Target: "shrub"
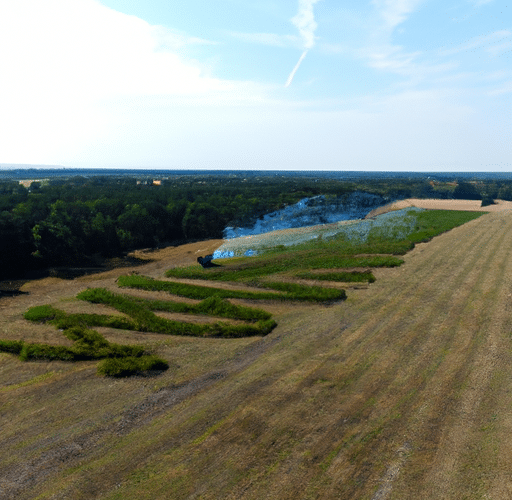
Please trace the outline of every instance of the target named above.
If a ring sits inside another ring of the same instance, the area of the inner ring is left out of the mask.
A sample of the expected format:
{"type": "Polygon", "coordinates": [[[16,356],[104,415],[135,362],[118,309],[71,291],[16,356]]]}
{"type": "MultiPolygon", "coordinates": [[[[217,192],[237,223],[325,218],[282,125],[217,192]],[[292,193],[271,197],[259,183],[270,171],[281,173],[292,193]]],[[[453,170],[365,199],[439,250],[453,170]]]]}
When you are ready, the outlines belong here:
{"type": "Polygon", "coordinates": [[[312,287],[304,285],[292,284],[260,282],[256,281],[251,283],[253,285],[273,289],[283,293],[265,292],[250,292],[198,286],[166,281],[159,281],[154,279],[141,276],[121,276],[118,280],[119,286],[138,288],[146,290],[161,290],[173,294],[195,299],[205,299],[215,295],[224,298],[237,298],[259,300],[289,300],[320,301],[344,300],[346,295],[344,290],[326,289],[319,287],[312,287]]]}
{"type": "Polygon", "coordinates": [[[19,354],[21,351],[23,347],[24,343],[23,341],[18,341],[0,340],[0,352],[5,352],[15,354],[19,354]]]}
{"type": "Polygon", "coordinates": [[[102,375],[117,377],[126,377],[150,371],[162,371],[169,368],[169,364],[164,360],[155,356],[144,356],[140,357],[109,358],[103,361],[98,367],[98,373],[102,375]]]}
{"type": "Polygon", "coordinates": [[[46,322],[54,319],[60,316],[59,311],[55,309],[49,305],[34,306],[24,313],[24,318],[30,321],[37,322],[46,322]]]}
{"type": "Polygon", "coordinates": [[[51,361],[54,360],[71,361],[75,360],[76,356],[72,349],[64,346],[55,346],[44,344],[30,344],[24,343],[23,347],[19,355],[20,359],[24,361],[31,360],[47,360],[51,361]]]}
{"type": "Polygon", "coordinates": [[[303,272],[296,275],[298,278],[307,279],[331,281],[338,281],[347,283],[350,282],[356,282],[354,283],[365,282],[371,283],[375,282],[375,278],[373,274],[369,271],[360,272],[354,271],[318,273],[307,272],[303,272]]]}
{"type": "Polygon", "coordinates": [[[322,302],[327,301],[342,300],[346,299],[346,291],[334,288],[325,288],[318,286],[309,286],[293,283],[271,282],[265,282],[263,286],[286,293],[292,298],[296,300],[302,300],[322,302]]]}

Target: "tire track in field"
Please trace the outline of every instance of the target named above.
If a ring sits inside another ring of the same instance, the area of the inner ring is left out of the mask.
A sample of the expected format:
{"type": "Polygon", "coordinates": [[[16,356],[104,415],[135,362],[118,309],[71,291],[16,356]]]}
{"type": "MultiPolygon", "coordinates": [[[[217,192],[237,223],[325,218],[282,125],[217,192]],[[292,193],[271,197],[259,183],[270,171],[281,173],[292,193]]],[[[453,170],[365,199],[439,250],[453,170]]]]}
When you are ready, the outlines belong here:
{"type": "MultiPolygon", "coordinates": [[[[325,405],[321,412],[341,415],[336,421],[324,426],[322,433],[309,436],[310,447],[317,452],[324,450],[326,455],[344,445],[346,449],[332,464],[333,471],[328,476],[339,486],[336,476],[345,478],[345,485],[352,479],[355,485],[372,478],[373,473],[371,467],[366,475],[357,467],[351,464],[350,455],[357,444],[363,442],[363,449],[358,452],[366,460],[371,460],[378,445],[370,441],[367,446],[363,440],[372,433],[372,428],[376,423],[388,428],[386,439],[393,441],[397,426],[393,422],[391,410],[398,405],[409,414],[414,414],[424,397],[422,389],[440,366],[436,359],[437,351],[447,349],[455,336],[458,319],[472,290],[473,284],[481,279],[486,256],[479,253],[474,243],[483,238],[479,230],[467,244],[467,253],[472,259],[461,268],[455,267],[456,272],[449,281],[442,280],[448,269],[459,256],[441,257],[445,265],[426,281],[422,275],[407,290],[401,290],[393,311],[376,311],[362,315],[367,319],[371,314],[374,328],[364,325],[358,329],[349,328],[342,339],[350,332],[352,337],[348,346],[339,349],[344,352],[351,351],[347,356],[333,355],[308,377],[311,381],[322,378],[322,374],[329,373],[328,363],[352,367],[366,356],[365,351],[380,354],[357,373],[356,381],[350,383],[344,390],[346,398],[339,407],[339,397],[331,406],[325,405]],[[431,313],[445,303],[445,335],[441,340],[436,334],[437,326],[432,327],[423,335],[421,331],[432,323],[431,313]],[[412,330],[413,338],[430,345],[420,350],[415,346],[406,345],[397,347],[399,341],[390,334],[403,325],[404,336],[412,330]],[[408,311],[403,309],[402,303],[407,301],[411,312],[423,294],[431,301],[419,312],[415,321],[400,325],[408,311]],[[377,409],[369,415],[366,422],[353,420],[354,415],[360,413],[366,401],[377,398],[377,409]],[[446,287],[457,281],[464,284],[463,290],[456,295],[455,304],[449,301],[451,293],[447,287],[441,295],[436,291],[440,282],[446,287]],[[417,388],[417,393],[401,402],[411,388],[417,388]],[[417,287],[417,296],[411,295],[410,288],[417,287]],[[389,323],[379,329],[383,319],[389,323]],[[395,368],[399,360],[400,369],[395,368]],[[432,353],[432,346],[437,349],[432,353]],[[361,340],[358,335],[366,337],[361,340]]],[[[291,392],[282,395],[279,401],[274,401],[282,414],[292,414],[295,403],[303,396],[302,391],[307,384],[301,383],[291,392]]],[[[345,487],[342,497],[333,492],[325,498],[356,498],[362,491],[345,487]]],[[[490,246],[497,231],[493,232],[481,226],[480,230],[485,235],[484,244],[490,246]]],[[[299,495],[305,485],[290,480],[288,487],[299,495]]],[[[439,395],[440,400],[435,400],[436,406],[440,407],[443,395],[439,395]]],[[[353,370],[348,369],[347,379],[352,378],[353,370]]],[[[373,302],[369,291],[370,299],[363,301],[366,305],[373,302]]],[[[391,283],[387,283],[382,294],[385,294],[391,283]]],[[[435,252],[431,252],[431,258],[439,259],[435,252]]],[[[493,245],[495,249],[501,244],[498,240],[493,245]]],[[[466,247],[460,247],[461,254],[465,251],[466,247]]],[[[312,417],[304,416],[305,422],[312,417]]],[[[379,479],[373,475],[374,483],[379,479]]],[[[410,275],[411,269],[404,271],[410,275]]],[[[318,412],[312,412],[313,418],[318,412]]]]}
{"type": "MultiPolygon", "coordinates": [[[[33,498],[25,495],[32,489],[57,473],[64,467],[68,468],[85,460],[93,458],[109,436],[123,436],[149,423],[159,416],[180,404],[200,394],[228,377],[241,372],[281,340],[280,337],[268,338],[264,337],[243,349],[220,370],[213,370],[205,374],[180,384],[161,388],[158,392],[150,395],[139,403],[125,410],[105,424],[70,439],[52,439],[51,447],[22,464],[8,465],[0,468],[0,498],[8,500],[18,498],[33,498]]],[[[271,380],[256,383],[255,387],[245,388],[250,392],[259,390],[256,386],[261,388],[271,380]]]]}
{"type": "MultiPolygon", "coordinates": [[[[501,289],[500,296],[503,296],[504,273],[498,274],[490,272],[498,261],[498,269],[510,269],[510,245],[503,244],[504,239],[510,239],[505,231],[501,230],[499,239],[492,245],[488,245],[483,255],[485,261],[477,276],[466,281],[466,288],[470,290],[464,294],[467,304],[460,315],[452,317],[450,329],[453,333],[454,344],[442,359],[437,369],[430,379],[422,395],[424,401],[410,419],[410,429],[409,436],[421,450],[422,462],[431,464],[434,459],[434,454],[440,461],[435,470],[434,477],[426,478],[426,484],[436,484],[436,490],[422,496],[414,493],[414,498],[446,498],[448,485],[452,482],[457,463],[468,441],[467,427],[472,420],[492,374],[492,361],[496,355],[496,340],[487,339],[482,347],[485,325],[491,322],[502,324],[507,319],[493,320],[500,311],[502,303],[493,299],[495,294],[488,295],[483,301],[479,302],[480,289],[489,288],[489,282],[496,284],[496,277],[501,289]],[[466,383],[470,386],[471,390],[462,391],[458,398],[453,398],[454,388],[466,383]],[[443,448],[447,431],[452,436],[448,450],[443,448]],[[452,425],[457,419],[468,425],[461,429],[452,425]],[[446,425],[448,430],[442,430],[446,425]],[[443,459],[439,458],[444,452],[443,459]]],[[[433,328],[430,335],[435,336],[433,328]]],[[[458,498],[454,495],[448,498],[458,498]]]]}
{"type": "MultiPolygon", "coordinates": [[[[441,324],[444,317],[455,316],[466,300],[466,295],[459,291],[455,304],[450,302],[451,292],[449,288],[439,295],[436,284],[445,273],[445,269],[438,266],[436,272],[430,274],[429,279],[421,283],[422,279],[397,293],[393,299],[379,309],[371,303],[375,300],[371,296],[361,304],[361,308],[372,312],[363,317],[361,326],[348,332],[345,339],[347,344],[344,349],[346,354],[343,358],[343,362],[350,362],[352,358],[360,358],[362,350],[369,351],[385,349],[387,344],[392,343],[394,352],[399,347],[404,351],[410,350],[409,356],[417,356],[417,352],[426,349],[422,344],[427,343],[434,343],[438,341],[420,333],[432,323],[433,312],[437,313],[436,323],[441,324]],[[419,330],[416,336],[412,338],[402,336],[401,332],[412,329],[419,330]],[[441,316],[438,311],[443,311],[441,316]]],[[[479,273],[475,263],[484,258],[474,249],[472,258],[463,268],[459,269],[454,279],[459,284],[466,280],[470,270],[474,281],[478,279],[479,273]]],[[[388,293],[388,286],[379,294],[385,297],[388,293]]],[[[390,360],[388,366],[394,363],[390,360]]],[[[493,238],[490,234],[489,240],[493,238]]]]}
{"type": "MultiPolygon", "coordinates": [[[[475,239],[480,240],[481,236],[478,231],[468,243],[473,252],[468,252],[472,258],[443,284],[446,289],[438,298],[434,293],[431,302],[427,307],[422,303],[422,313],[412,322],[406,320],[404,330],[415,330],[414,337],[409,343],[415,340],[423,342],[422,346],[415,345],[407,352],[402,348],[400,365],[402,369],[398,373],[395,366],[401,354],[395,355],[397,340],[392,338],[393,348],[382,344],[382,340],[389,336],[392,331],[400,326],[400,318],[409,313],[417,304],[417,298],[409,297],[409,290],[401,291],[408,306],[402,309],[400,297],[396,297],[394,309],[389,320],[385,319],[386,328],[379,327],[379,320],[382,320],[381,311],[374,313],[377,317],[373,323],[373,328],[365,326],[358,333],[367,337],[366,341],[360,341],[352,355],[355,360],[362,355],[361,350],[383,353],[376,361],[367,367],[367,373],[359,381],[353,392],[368,396],[368,387],[379,387],[379,378],[386,378],[385,387],[381,383],[379,389],[374,390],[374,395],[380,394],[380,399],[388,401],[388,406],[404,397],[406,390],[416,391],[415,396],[407,399],[408,406],[412,407],[427,396],[421,389],[427,379],[432,379],[442,362],[435,359],[437,353],[431,351],[434,346],[438,352],[448,350],[455,337],[459,319],[472,292],[474,284],[480,281],[486,272],[485,259],[489,256],[479,255],[473,244],[475,239]],[[432,322],[431,315],[445,300],[447,312],[444,321],[428,326],[432,322]],[[449,301],[450,289],[456,282],[462,282],[463,286],[453,301],[449,301]],[[437,333],[440,326],[447,333],[440,339],[437,333]],[[429,330],[421,336],[423,328],[429,330]]],[[[451,262],[447,257],[444,266],[427,282],[427,291],[430,295],[431,285],[439,284],[451,262]]],[[[499,237],[491,246],[497,232],[503,237],[503,231],[496,231],[490,234],[488,226],[480,230],[488,233],[486,248],[492,248],[491,253],[502,245],[499,237]]],[[[443,391],[438,391],[438,395],[432,402],[436,408],[443,410],[443,391]]],[[[465,247],[461,246],[458,253],[451,255],[452,261],[459,258],[459,253],[466,251],[465,247]]],[[[458,346],[452,347],[464,352],[467,347],[467,341],[458,346]]],[[[376,414],[368,420],[371,427],[371,421],[378,421],[383,415],[376,414]]],[[[418,284],[419,288],[416,295],[421,297],[424,285],[418,284]]],[[[450,386],[449,380],[445,385],[445,391],[449,392],[450,386]]],[[[446,415],[448,407],[441,412],[446,415]]],[[[450,253],[449,247],[444,253],[450,253]]],[[[437,255],[431,255],[437,260],[437,255]]]]}
{"type": "Polygon", "coordinates": [[[475,294],[481,295],[482,299],[473,310],[468,312],[467,329],[459,328],[459,334],[471,336],[475,346],[462,361],[467,367],[462,390],[457,404],[453,406],[453,414],[447,419],[446,428],[441,435],[431,469],[425,480],[425,497],[438,498],[448,494],[452,498],[474,496],[485,493],[483,490],[489,468],[495,459],[492,453],[487,456],[487,464],[480,463],[476,469],[471,449],[476,447],[481,448],[478,443],[481,439],[479,428],[491,410],[489,398],[493,395],[493,380],[496,374],[506,368],[508,357],[501,354],[510,350],[510,342],[504,335],[506,327],[510,325],[509,312],[505,306],[509,292],[511,261],[511,244],[510,231],[504,231],[503,235],[507,241],[503,242],[496,252],[487,252],[488,259],[484,268],[486,272],[484,279],[475,286],[475,294]]]}

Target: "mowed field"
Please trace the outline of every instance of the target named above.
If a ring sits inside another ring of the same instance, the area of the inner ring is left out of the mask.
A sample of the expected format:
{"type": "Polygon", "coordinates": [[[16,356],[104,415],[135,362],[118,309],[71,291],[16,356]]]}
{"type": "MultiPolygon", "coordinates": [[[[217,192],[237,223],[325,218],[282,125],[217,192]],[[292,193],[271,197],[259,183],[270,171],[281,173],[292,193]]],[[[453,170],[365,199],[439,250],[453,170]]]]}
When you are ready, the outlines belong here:
{"type": "MultiPolygon", "coordinates": [[[[404,256],[405,263],[399,268],[374,270],[377,281],[363,289],[347,289],[347,300],[330,305],[271,302],[257,304],[272,313],[279,325],[265,338],[201,339],[101,330],[110,341],[148,344],[171,364],[171,369],[157,377],[114,379],[96,376],[96,362],[22,362],[10,354],[0,354],[0,498],[111,499],[497,499],[512,498],[512,212],[494,211],[420,245],[404,256]]],[[[26,285],[31,294],[0,299],[0,338],[68,342],[51,326],[30,324],[21,317],[29,306],[51,303],[70,312],[99,311],[100,307],[81,303],[72,298],[89,285],[116,289],[115,277],[127,269],[68,281],[53,280],[26,285]]],[[[197,255],[210,253],[220,242],[206,242],[161,252],[155,261],[136,270],[161,278],[165,268],[194,262],[197,255]]],[[[125,293],[162,297],[163,292],[131,291],[125,293]]]]}

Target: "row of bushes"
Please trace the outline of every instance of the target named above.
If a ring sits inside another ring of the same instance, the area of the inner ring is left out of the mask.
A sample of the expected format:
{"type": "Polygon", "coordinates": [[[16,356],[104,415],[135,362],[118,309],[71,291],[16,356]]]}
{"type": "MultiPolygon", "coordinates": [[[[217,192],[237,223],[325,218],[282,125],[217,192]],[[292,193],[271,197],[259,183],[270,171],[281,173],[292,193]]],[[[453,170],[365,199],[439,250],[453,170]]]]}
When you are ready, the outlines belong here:
{"type": "MultiPolygon", "coordinates": [[[[125,304],[129,304],[126,300],[154,311],[161,311],[182,313],[189,314],[200,314],[249,321],[266,320],[271,318],[271,314],[263,310],[254,308],[241,306],[232,304],[216,295],[209,297],[198,304],[188,304],[180,302],[144,299],[137,297],[128,297],[119,296],[125,304]]],[[[113,294],[105,293],[107,290],[95,288],[97,289],[88,289],[79,294],[78,298],[91,302],[104,303],[113,303],[113,294]]]]}
{"type": "MultiPolygon", "coordinates": [[[[0,340],[0,351],[18,355],[21,360],[26,361],[43,360],[52,361],[56,360],[67,361],[102,360],[98,367],[98,374],[116,377],[126,376],[151,371],[160,371],[168,369],[169,365],[166,361],[155,356],[147,354],[142,347],[131,345],[121,345],[109,342],[98,332],[82,326],[74,326],[63,330],[64,335],[74,342],[71,347],[50,345],[39,343],[27,343],[23,341],[14,341],[0,340]]],[[[38,321],[42,316],[47,321],[52,321],[52,315],[48,316],[48,306],[40,306],[28,311],[28,317],[33,321],[38,321]]]]}
{"type": "MultiPolygon", "coordinates": [[[[105,289],[98,288],[85,290],[76,297],[94,303],[100,303],[108,305],[130,316],[132,321],[129,329],[144,332],[151,332],[165,334],[207,337],[215,337],[234,338],[267,334],[277,325],[269,314],[262,311],[254,311],[254,315],[260,317],[256,323],[252,324],[232,325],[227,323],[219,322],[212,324],[198,324],[169,320],[155,315],[150,309],[153,301],[147,301],[113,293],[105,289]]],[[[250,316],[250,308],[238,308],[227,303],[223,304],[218,297],[208,299],[207,304],[201,303],[204,310],[211,306],[213,310],[217,309],[226,316],[231,313],[231,317],[236,314],[250,316]]],[[[156,303],[160,308],[166,310],[174,308],[169,304],[168,309],[161,303],[156,303]]],[[[87,320],[92,320],[91,315],[87,315],[87,320]]],[[[202,308],[200,304],[198,309],[202,308]]]]}
{"type": "Polygon", "coordinates": [[[18,355],[21,360],[55,360],[68,361],[103,360],[98,366],[98,373],[102,375],[121,377],[158,370],[166,370],[169,366],[166,361],[145,352],[144,347],[132,345],[121,345],[109,342],[98,332],[89,327],[96,326],[169,334],[217,337],[237,337],[267,334],[277,325],[268,312],[258,309],[234,305],[216,296],[212,296],[195,305],[166,301],[145,299],[116,294],[105,289],[98,288],[84,290],[76,297],[82,300],[109,305],[129,316],[92,314],[70,314],[49,305],[34,306],[25,312],[24,318],[32,322],[49,323],[62,330],[64,335],[74,343],[71,347],[16,341],[0,340],[0,351],[18,355]],[[234,325],[219,322],[214,324],[195,324],[168,320],[155,315],[152,310],[212,315],[252,322],[252,324],[234,325]]]}
{"type": "Polygon", "coordinates": [[[330,289],[319,287],[296,284],[284,283],[265,282],[264,284],[256,282],[251,284],[275,290],[281,293],[271,292],[254,292],[207,287],[182,283],[156,280],[148,277],[138,275],[120,276],[117,282],[119,286],[155,291],[165,291],[171,294],[200,300],[209,297],[213,294],[223,298],[234,298],[254,300],[296,300],[320,302],[340,300],[344,300],[346,295],[344,290],[330,289]]]}

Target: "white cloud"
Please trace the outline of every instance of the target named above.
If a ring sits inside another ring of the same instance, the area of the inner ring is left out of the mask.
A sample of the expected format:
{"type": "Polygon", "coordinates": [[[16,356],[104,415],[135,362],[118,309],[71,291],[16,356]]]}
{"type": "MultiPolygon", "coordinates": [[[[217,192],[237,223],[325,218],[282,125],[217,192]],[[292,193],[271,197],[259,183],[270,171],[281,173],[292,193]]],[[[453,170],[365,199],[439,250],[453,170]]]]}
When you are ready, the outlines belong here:
{"type": "Polygon", "coordinates": [[[2,161],[33,162],[53,162],[59,151],[65,157],[66,151],[87,150],[88,145],[102,137],[107,137],[112,127],[122,126],[125,120],[135,119],[130,113],[113,115],[108,100],[124,99],[126,107],[152,96],[165,96],[177,103],[195,98],[210,102],[240,102],[261,98],[261,89],[249,83],[223,80],[210,77],[198,63],[188,60],[178,51],[188,45],[204,44],[209,42],[149,24],[141,19],[114,11],[93,0],[18,0],[10,2],[0,2],[0,134],[2,145],[2,161]]]}
{"type": "Polygon", "coordinates": [[[387,31],[391,31],[395,29],[395,27],[404,22],[411,13],[421,4],[423,0],[373,0],[372,2],[383,22],[383,28],[387,31]]]}
{"type": "Polygon", "coordinates": [[[299,0],[299,9],[297,14],[291,20],[292,24],[298,29],[303,41],[303,46],[304,50],[309,50],[315,45],[315,32],[317,25],[314,18],[313,7],[319,0],[299,0]]]}
{"type": "Polygon", "coordinates": [[[0,12],[0,45],[3,49],[0,58],[3,76],[8,76],[13,92],[20,84],[41,96],[60,96],[64,94],[80,95],[84,98],[120,94],[143,95],[166,94],[189,94],[223,90],[227,87],[225,82],[202,76],[200,68],[184,60],[176,53],[164,49],[170,46],[184,46],[186,39],[159,27],[154,27],[138,18],[122,14],[104,7],[94,0],[18,0],[6,8],[2,6],[0,12]]]}
{"type": "Polygon", "coordinates": [[[304,50],[295,66],[290,73],[284,87],[289,87],[297,71],[308,52],[315,44],[315,32],[317,25],[314,18],[313,7],[319,0],[299,0],[299,9],[297,14],[291,20],[292,24],[298,29],[303,43],[304,50]]]}

